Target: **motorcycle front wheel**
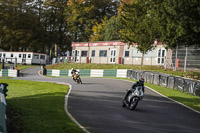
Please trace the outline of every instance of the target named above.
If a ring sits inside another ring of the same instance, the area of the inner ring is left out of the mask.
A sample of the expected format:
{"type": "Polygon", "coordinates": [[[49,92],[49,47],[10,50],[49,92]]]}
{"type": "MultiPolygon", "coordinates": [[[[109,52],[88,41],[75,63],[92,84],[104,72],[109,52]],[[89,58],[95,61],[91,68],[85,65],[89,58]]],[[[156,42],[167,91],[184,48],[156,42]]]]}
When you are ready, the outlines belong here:
{"type": "Polygon", "coordinates": [[[129,108],[132,110],[134,110],[136,107],[138,103],[139,99],[135,98],[134,97],[131,101],[131,103],[129,108]]]}

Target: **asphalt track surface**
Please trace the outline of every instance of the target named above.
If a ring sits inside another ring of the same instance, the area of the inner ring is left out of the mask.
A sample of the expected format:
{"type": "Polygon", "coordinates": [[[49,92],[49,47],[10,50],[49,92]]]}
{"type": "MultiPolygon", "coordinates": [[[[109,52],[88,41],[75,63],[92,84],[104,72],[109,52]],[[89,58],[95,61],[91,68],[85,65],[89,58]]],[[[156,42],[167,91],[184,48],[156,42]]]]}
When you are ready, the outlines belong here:
{"type": "Polygon", "coordinates": [[[100,78],[82,78],[83,84],[77,84],[73,82],[71,78],[56,78],[42,77],[38,75],[39,67],[27,69],[21,73],[21,77],[16,79],[25,80],[39,81],[50,82],[61,82],[71,84],[72,90],[69,95],[68,104],[68,111],[75,119],[82,126],[90,133],[200,133],[200,113],[191,110],[154,92],[149,89],[145,88],[145,96],[143,100],[138,104],[137,108],[133,111],[122,107],[122,99],[125,94],[125,90],[129,88],[133,84],[128,81],[110,79],[100,78]]]}

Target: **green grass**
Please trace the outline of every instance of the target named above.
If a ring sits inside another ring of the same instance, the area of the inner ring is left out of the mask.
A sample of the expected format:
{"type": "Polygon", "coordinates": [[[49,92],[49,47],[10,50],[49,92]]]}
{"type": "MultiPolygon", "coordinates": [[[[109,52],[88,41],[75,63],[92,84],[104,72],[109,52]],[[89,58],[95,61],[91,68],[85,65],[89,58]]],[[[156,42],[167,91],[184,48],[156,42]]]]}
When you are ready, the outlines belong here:
{"type": "Polygon", "coordinates": [[[73,133],[79,133],[83,132],[76,124],[72,122],[70,118],[67,115],[64,109],[64,98],[68,91],[69,87],[64,85],[60,85],[53,83],[38,82],[30,81],[17,80],[5,79],[0,79],[0,83],[9,83],[8,90],[8,96],[6,97],[7,101],[7,118],[8,116],[7,124],[7,128],[8,132],[12,132],[35,133],[49,133],[51,132],[64,133],[68,132],[73,133]]]}
{"type": "Polygon", "coordinates": [[[171,89],[164,87],[158,86],[153,84],[145,83],[145,85],[164,95],[168,97],[185,105],[200,112],[200,98],[199,96],[195,96],[191,94],[183,92],[179,90],[171,89]]]}
{"type": "MultiPolygon", "coordinates": [[[[166,88],[167,87],[163,87],[148,83],[145,83],[145,86],[147,86],[160,93],[161,94],[181,103],[191,108],[200,112],[200,98],[199,96],[195,96],[191,94],[186,93],[179,90],[166,88]]],[[[137,80],[129,79],[121,78],[117,78],[115,79],[120,79],[127,80],[135,82],[137,80]]]]}
{"type": "MultiPolygon", "coordinates": [[[[17,67],[18,65],[18,70],[22,70],[27,68],[41,66],[39,65],[28,65],[18,64],[17,67]]],[[[14,66],[14,64],[7,64],[4,66],[14,66]]],[[[2,63],[0,63],[0,70],[2,67],[2,63]]]]}
{"type": "Polygon", "coordinates": [[[147,66],[133,65],[115,64],[95,64],[75,63],[59,63],[61,64],[57,64],[46,66],[47,69],[55,69],[64,70],[68,70],[72,68],[79,69],[129,69],[138,70],[151,71],[164,73],[178,76],[190,78],[195,79],[199,79],[200,81],[200,71],[189,71],[185,72],[180,70],[174,71],[169,69],[165,69],[161,66],[147,66]]]}
{"type": "Polygon", "coordinates": [[[41,66],[39,65],[26,65],[18,64],[17,67],[18,65],[18,70],[22,70],[28,68],[41,66]]]}

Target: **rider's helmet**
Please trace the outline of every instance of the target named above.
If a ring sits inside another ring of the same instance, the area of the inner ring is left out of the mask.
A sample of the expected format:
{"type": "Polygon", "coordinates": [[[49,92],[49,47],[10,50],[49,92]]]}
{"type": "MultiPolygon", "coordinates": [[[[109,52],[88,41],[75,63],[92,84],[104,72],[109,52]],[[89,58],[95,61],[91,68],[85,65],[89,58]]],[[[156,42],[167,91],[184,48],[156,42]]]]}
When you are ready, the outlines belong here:
{"type": "Polygon", "coordinates": [[[71,74],[73,74],[74,70],[74,68],[71,69],[71,74]]]}
{"type": "Polygon", "coordinates": [[[144,85],[144,78],[140,78],[139,80],[139,84],[142,85],[144,85]]]}

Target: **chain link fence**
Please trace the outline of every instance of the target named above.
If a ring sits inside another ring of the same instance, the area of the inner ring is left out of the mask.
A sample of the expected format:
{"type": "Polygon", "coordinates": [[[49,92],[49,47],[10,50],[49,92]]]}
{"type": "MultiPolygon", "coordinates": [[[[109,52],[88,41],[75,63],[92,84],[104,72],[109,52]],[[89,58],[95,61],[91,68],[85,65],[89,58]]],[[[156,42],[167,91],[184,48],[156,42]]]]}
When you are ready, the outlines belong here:
{"type": "Polygon", "coordinates": [[[198,70],[196,71],[200,70],[200,48],[193,46],[189,46],[191,47],[177,47],[176,49],[172,50],[168,53],[168,56],[166,56],[165,64],[165,68],[169,68],[175,70],[180,70],[180,69],[185,71],[186,72],[188,70],[198,70]]]}

